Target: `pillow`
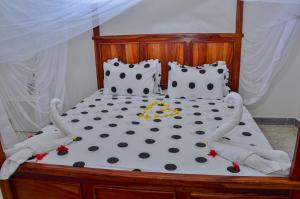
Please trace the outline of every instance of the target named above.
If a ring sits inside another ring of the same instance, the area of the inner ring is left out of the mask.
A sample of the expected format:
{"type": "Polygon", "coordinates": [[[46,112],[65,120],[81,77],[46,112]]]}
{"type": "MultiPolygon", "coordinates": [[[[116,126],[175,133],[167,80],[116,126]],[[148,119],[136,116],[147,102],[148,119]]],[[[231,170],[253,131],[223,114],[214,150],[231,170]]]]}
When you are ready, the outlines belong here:
{"type": "Polygon", "coordinates": [[[117,58],[115,58],[113,59],[107,60],[107,62],[112,64],[117,63],[122,67],[128,67],[133,68],[137,65],[143,65],[150,64],[150,67],[155,67],[156,69],[156,71],[154,79],[154,93],[156,93],[160,94],[162,90],[161,89],[160,83],[161,79],[161,64],[159,60],[157,59],[155,59],[145,60],[135,64],[125,64],[117,58]]]}
{"type": "Polygon", "coordinates": [[[230,87],[228,86],[229,78],[229,71],[228,69],[225,61],[218,61],[212,64],[205,64],[201,66],[197,67],[197,68],[201,69],[210,70],[215,70],[220,71],[225,70],[223,71],[224,77],[224,87],[223,96],[227,96],[231,91],[230,87]]]}
{"type": "Polygon", "coordinates": [[[166,97],[175,98],[183,98],[194,99],[198,98],[215,99],[219,99],[223,98],[224,86],[224,74],[227,67],[224,65],[214,69],[210,68],[209,69],[203,68],[199,68],[181,65],[176,62],[169,62],[169,70],[168,91],[166,97]]]}
{"type": "Polygon", "coordinates": [[[150,95],[154,93],[154,80],[156,71],[156,67],[154,67],[149,64],[124,64],[120,62],[112,62],[110,59],[108,62],[104,62],[103,68],[104,70],[104,94],[113,95],[124,95],[139,96],[143,96],[150,95]]]}

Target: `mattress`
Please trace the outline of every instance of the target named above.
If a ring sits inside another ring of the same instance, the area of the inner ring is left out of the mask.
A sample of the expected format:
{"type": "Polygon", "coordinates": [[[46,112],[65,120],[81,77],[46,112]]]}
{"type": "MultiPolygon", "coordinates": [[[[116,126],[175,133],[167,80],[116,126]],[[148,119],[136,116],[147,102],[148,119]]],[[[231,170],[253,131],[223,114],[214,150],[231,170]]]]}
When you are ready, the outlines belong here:
{"type": "MultiPolygon", "coordinates": [[[[195,100],[183,99],[168,99],[161,95],[145,97],[132,97],[104,95],[101,90],[83,100],[77,105],[62,115],[65,122],[78,139],[66,147],[70,150],[63,152],[52,151],[37,163],[45,164],[64,165],[80,167],[151,172],[159,172],[193,174],[249,176],[264,176],[261,172],[241,165],[239,172],[233,172],[231,168],[233,163],[218,156],[214,157],[210,156],[206,141],[207,136],[228,119],[232,113],[234,107],[226,106],[222,100],[215,100],[199,99],[195,100]],[[170,114],[159,111],[166,106],[170,108],[170,114]],[[147,114],[148,118],[140,116],[144,110],[147,114]]],[[[242,121],[228,134],[221,139],[228,139],[248,145],[271,148],[269,143],[245,107],[244,108],[242,121]]],[[[42,129],[41,133],[49,133],[59,130],[51,124],[42,129]]]]}

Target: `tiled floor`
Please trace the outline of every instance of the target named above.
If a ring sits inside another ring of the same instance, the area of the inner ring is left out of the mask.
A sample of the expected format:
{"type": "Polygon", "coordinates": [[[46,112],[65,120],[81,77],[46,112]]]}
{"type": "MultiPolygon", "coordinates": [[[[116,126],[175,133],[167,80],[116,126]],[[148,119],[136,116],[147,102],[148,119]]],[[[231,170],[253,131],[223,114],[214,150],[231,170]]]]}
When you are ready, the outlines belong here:
{"type": "MultiPolygon", "coordinates": [[[[289,125],[259,125],[259,126],[262,130],[272,146],[275,149],[286,151],[290,156],[292,160],[293,155],[295,143],[296,143],[297,129],[295,126],[289,125]]],[[[2,196],[0,192],[0,199],[2,199],[2,196]]]]}

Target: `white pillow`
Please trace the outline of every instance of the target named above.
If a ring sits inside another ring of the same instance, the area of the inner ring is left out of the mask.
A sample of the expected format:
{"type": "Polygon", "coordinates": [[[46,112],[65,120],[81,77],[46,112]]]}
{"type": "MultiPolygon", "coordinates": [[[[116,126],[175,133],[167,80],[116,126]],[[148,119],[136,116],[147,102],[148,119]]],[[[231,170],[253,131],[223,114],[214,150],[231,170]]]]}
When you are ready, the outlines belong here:
{"type": "Polygon", "coordinates": [[[168,91],[166,97],[175,98],[181,98],[194,99],[198,98],[215,99],[219,99],[223,98],[224,82],[224,73],[226,69],[226,65],[218,67],[224,71],[215,69],[209,69],[199,68],[181,65],[176,62],[169,62],[169,70],[168,91]]]}
{"type": "Polygon", "coordinates": [[[145,60],[135,64],[125,64],[117,58],[113,58],[115,59],[111,59],[107,60],[107,63],[116,64],[114,63],[119,64],[120,67],[125,67],[134,68],[138,66],[143,65],[150,64],[150,67],[155,67],[156,71],[154,79],[154,93],[158,93],[160,94],[162,90],[161,89],[160,83],[161,79],[161,64],[159,60],[157,59],[155,59],[145,60]]]}
{"type": "Polygon", "coordinates": [[[123,64],[119,62],[113,62],[109,61],[104,63],[103,67],[104,71],[104,94],[113,95],[126,95],[143,96],[150,95],[154,93],[154,80],[156,71],[156,67],[151,67],[149,63],[148,65],[142,64],[136,64],[133,66],[129,64],[123,64]]]}

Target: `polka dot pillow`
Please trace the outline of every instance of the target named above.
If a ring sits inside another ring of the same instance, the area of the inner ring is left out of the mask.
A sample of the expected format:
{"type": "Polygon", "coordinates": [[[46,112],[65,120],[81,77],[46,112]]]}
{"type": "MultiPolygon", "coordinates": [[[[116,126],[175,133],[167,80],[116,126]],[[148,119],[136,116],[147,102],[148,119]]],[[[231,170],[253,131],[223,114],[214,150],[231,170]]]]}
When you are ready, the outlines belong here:
{"type": "Polygon", "coordinates": [[[181,98],[194,99],[198,98],[213,99],[219,99],[223,98],[224,86],[225,85],[224,81],[224,74],[226,70],[227,66],[221,66],[217,69],[217,68],[212,69],[191,67],[178,64],[177,62],[169,62],[169,70],[168,91],[166,97],[175,98],[181,98]],[[222,70],[217,70],[219,69],[224,69],[222,70]]]}
{"type": "Polygon", "coordinates": [[[156,72],[156,67],[152,67],[150,63],[144,64],[124,64],[120,62],[114,62],[110,61],[104,63],[103,67],[104,69],[104,94],[109,95],[118,95],[125,96],[123,95],[143,96],[150,95],[154,93],[154,80],[156,72]]]}
{"type": "MultiPolygon", "coordinates": [[[[226,65],[225,61],[218,61],[212,64],[205,64],[201,66],[196,67],[200,70],[202,69],[206,71],[207,70],[211,70],[216,71],[224,75],[224,85],[223,96],[224,96],[228,95],[231,90],[228,85],[229,79],[229,71],[226,65]]],[[[203,70],[202,72],[204,72],[203,70]]]]}
{"type": "Polygon", "coordinates": [[[141,65],[143,66],[147,64],[150,64],[150,67],[155,67],[156,69],[156,71],[154,79],[154,93],[156,93],[160,94],[161,92],[161,88],[160,84],[161,78],[161,64],[159,60],[157,59],[153,59],[142,61],[136,64],[125,64],[117,58],[112,59],[106,61],[109,63],[114,64],[120,63],[119,64],[120,67],[124,67],[135,68],[137,66],[141,65]]]}

